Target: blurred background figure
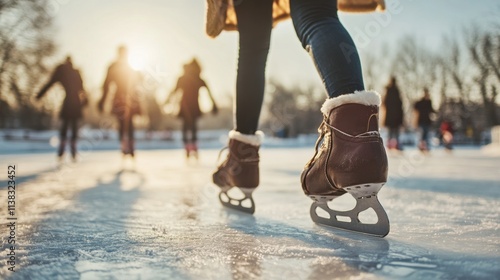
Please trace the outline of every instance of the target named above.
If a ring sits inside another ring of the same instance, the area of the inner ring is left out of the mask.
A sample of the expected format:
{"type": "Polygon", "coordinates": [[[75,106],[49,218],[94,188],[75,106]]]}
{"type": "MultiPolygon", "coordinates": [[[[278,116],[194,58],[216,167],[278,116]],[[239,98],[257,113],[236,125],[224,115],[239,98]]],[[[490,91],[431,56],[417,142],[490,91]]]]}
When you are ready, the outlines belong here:
{"type": "Polygon", "coordinates": [[[103,112],[105,102],[110,90],[110,86],[114,83],[115,89],[111,111],[116,117],[118,121],[118,126],[119,140],[121,144],[121,150],[124,156],[129,155],[134,158],[134,132],[133,117],[141,113],[137,92],[141,79],[140,74],[129,65],[127,48],[121,45],[118,49],[118,56],[117,61],[113,62],[109,67],[107,73],[103,86],[103,94],[101,99],[98,104],[99,111],[103,112]]]}
{"type": "Polygon", "coordinates": [[[195,58],[192,61],[184,65],[184,74],[179,78],[175,87],[169,95],[164,103],[167,104],[173,100],[177,100],[176,96],[179,92],[183,92],[180,101],[178,117],[182,119],[183,123],[182,128],[182,138],[186,153],[186,157],[188,158],[192,155],[196,158],[198,157],[197,138],[197,120],[202,114],[199,104],[199,90],[203,87],[205,87],[212,103],[212,113],[215,114],[218,112],[218,108],[216,104],[209,88],[204,80],[200,77],[201,71],[201,66],[195,58]]]}
{"type": "Polygon", "coordinates": [[[383,103],[385,110],[385,117],[384,124],[388,129],[388,138],[387,145],[389,149],[393,149],[402,150],[402,146],[399,140],[400,128],[403,123],[403,106],[401,98],[399,89],[397,83],[396,77],[393,76],[390,81],[386,88],[386,94],[383,103]]]}
{"type": "Polygon", "coordinates": [[[429,143],[429,133],[432,123],[431,114],[435,113],[435,109],[434,111],[428,88],[424,88],[424,95],[419,101],[414,104],[414,108],[417,115],[417,123],[421,131],[421,138],[419,142],[418,147],[421,151],[429,151],[430,148],[429,143]]]}
{"type": "Polygon", "coordinates": [[[451,151],[453,148],[453,135],[454,131],[453,126],[451,121],[445,119],[441,122],[440,129],[440,135],[441,141],[447,151],[451,151]]]}
{"type": "Polygon", "coordinates": [[[72,61],[70,56],[67,56],[64,63],[56,67],[49,81],[45,84],[36,97],[38,99],[42,98],[51,86],[59,82],[63,87],[65,91],[65,96],[60,113],[60,116],[62,123],[60,130],[60,140],[58,153],[59,160],[62,161],[67,141],[67,131],[69,127],[71,130],[71,139],[70,144],[71,154],[73,161],[76,161],[77,149],[78,127],[78,122],[82,117],[82,107],[87,105],[88,101],[83,86],[83,82],[79,71],[73,67],[72,61]]]}

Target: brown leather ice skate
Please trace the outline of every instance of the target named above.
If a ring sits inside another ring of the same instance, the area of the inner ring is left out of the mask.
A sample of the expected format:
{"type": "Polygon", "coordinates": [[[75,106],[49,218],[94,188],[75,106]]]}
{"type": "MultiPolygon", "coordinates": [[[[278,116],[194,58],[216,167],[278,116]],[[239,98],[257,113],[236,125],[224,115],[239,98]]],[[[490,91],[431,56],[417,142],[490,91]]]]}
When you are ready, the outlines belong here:
{"type": "Polygon", "coordinates": [[[220,202],[225,206],[237,210],[252,214],[255,212],[255,204],[252,197],[252,194],[259,184],[259,149],[263,135],[261,131],[254,135],[248,135],[242,134],[236,131],[229,132],[229,145],[228,143],[229,154],[223,163],[219,165],[217,170],[213,173],[213,181],[221,190],[219,196],[220,202]],[[237,187],[244,193],[244,198],[240,199],[233,198],[228,195],[228,191],[233,187],[237,187]],[[248,206],[243,202],[248,200],[251,205],[248,206]]]}
{"type": "Polygon", "coordinates": [[[301,177],[302,186],[305,194],[314,200],[310,210],[311,219],[317,223],[383,237],[389,233],[389,222],[386,212],[378,201],[377,194],[387,180],[388,166],[386,152],[378,130],[378,114],[380,102],[380,96],[375,92],[362,91],[329,99],[324,103],[321,109],[324,119],[319,129],[320,136],[316,144],[316,151],[313,157],[306,165],[301,177]],[[346,193],[350,193],[356,200],[356,205],[351,211],[336,211],[328,207],[328,202],[346,193]],[[376,223],[364,223],[359,220],[359,213],[371,208],[374,210],[378,219],[376,223]],[[320,217],[316,211],[319,207],[327,212],[330,217],[320,217]]]}

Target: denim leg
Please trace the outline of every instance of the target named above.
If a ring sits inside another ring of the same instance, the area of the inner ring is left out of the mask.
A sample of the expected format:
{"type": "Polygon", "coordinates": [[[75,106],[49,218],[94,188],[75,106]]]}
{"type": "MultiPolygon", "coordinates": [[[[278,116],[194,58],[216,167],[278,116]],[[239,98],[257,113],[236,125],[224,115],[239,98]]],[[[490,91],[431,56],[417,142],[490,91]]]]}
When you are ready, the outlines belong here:
{"type": "Polygon", "coordinates": [[[394,139],[395,137],[395,131],[394,127],[388,127],[388,136],[389,140],[394,139]]]}
{"type": "Polygon", "coordinates": [[[71,119],[71,132],[72,134],[71,139],[72,141],[76,141],[78,137],[78,119],[74,118],[75,119],[71,119]]]}
{"type": "Polygon", "coordinates": [[[272,8],[273,0],[245,0],[235,4],[235,9],[238,23],[239,37],[239,52],[236,93],[236,130],[245,134],[254,134],[257,129],[259,118],[263,100],[265,81],[265,72],[266,62],[270,44],[270,39],[272,27],[272,8]]]}
{"type": "Polygon", "coordinates": [[[428,147],[429,143],[429,135],[430,125],[423,125],[421,126],[422,128],[422,136],[421,140],[425,142],[428,147]]]}
{"type": "Polygon", "coordinates": [[[120,117],[117,117],[118,121],[118,129],[119,141],[121,142],[123,140],[124,134],[125,125],[124,123],[124,119],[120,117]]]}
{"type": "Polygon", "coordinates": [[[192,139],[193,143],[196,143],[197,141],[197,119],[194,119],[192,122],[191,127],[192,135],[192,139]]]}
{"type": "Polygon", "coordinates": [[[362,70],[359,56],[355,45],[351,37],[339,20],[337,13],[337,1],[331,0],[290,0],[291,15],[296,32],[304,48],[309,52],[312,57],[325,86],[329,97],[336,97],[343,94],[352,93],[356,90],[364,90],[364,85],[362,75],[362,70]]]}
{"type": "Polygon", "coordinates": [[[60,141],[66,141],[67,137],[67,132],[70,120],[68,119],[62,119],[62,124],[60,130],[59,137],[60,135],[60,141]]]}
{"type": "Polygon", "coordinates": [[[58,156],[60,157],[64,154],[66,143],[68,126],[69,124],[69,120],[67,119],[62,119],[62,123],[60,131],[60,142],[58,152],[58,156]]]}
{"type": "Polygon", "coordinates": [[[182,140],[184,144],[187,144],[189,142],[188,137],[189,125],[189,121],[186,119],[183,120],[182,131],[182,140]]]}
{"type": "Polygon", "coordinates": [[[133,116],[129,116],[128,125],[128,133],[129,141],[133,141],[134,140],[134,136],[135,130],[133,122],[133,116]]]}

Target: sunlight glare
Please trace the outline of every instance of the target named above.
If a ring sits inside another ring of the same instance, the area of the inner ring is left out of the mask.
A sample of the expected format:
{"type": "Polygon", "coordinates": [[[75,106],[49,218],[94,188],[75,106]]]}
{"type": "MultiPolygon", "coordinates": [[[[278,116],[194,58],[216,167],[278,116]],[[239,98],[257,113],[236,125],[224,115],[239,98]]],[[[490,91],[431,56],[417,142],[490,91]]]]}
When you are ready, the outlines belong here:
{"type": "Polygon", "coordinates": [[[144,52],[132,51],[134,52],[130,52],[129,55],[128,59],[131,67],[136,70],[142,70],[145,68],[146,64],[146,59],[145,54],[144,52]]]}

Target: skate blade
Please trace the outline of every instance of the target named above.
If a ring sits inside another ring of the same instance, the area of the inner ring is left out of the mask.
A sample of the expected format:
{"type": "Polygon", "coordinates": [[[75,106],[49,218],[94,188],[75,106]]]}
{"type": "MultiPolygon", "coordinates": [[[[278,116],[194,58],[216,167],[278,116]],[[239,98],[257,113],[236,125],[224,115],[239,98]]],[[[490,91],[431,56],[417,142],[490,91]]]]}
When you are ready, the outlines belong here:
{"type": "Polygon", "coordinates": [[[339,211],[330,209],[327,203],[338,196],[320,196],[310,195],[309,197],[315,201],[312,204],[310,210],[310,216],[314,222],[320,224],[342,229],[357,232],[364,233],[380,237],[384,237],[389,233],[390,227],[388,217],[384,209],[378,200],[377,195],[376,195],[384,183],[372,183],[352,186],[343,188],[356,199],[356,205],[352,210],[346,211],[339,211]],[[377,222],[373,224],[363,223],[359,220],[359,214],[371,207],[375,212],[377,216],[377,222]],[[316,212],[316,208],[320,208],[328,213],[329,218],[320,217],[316,212]],[[346,217],[351,221],[342,221],[338,219],[338,216],[346,218],[346,217]]]}
{"type": "Polygon", "coordinates": [[[236,199],[229,196],[227,192],[231,188],[223,188],[219,194],[219,199],[222,205],[228,208],[246,213],[251,214],[255,213],[255,204],[252,195],[252,191],[253,193],[254,189],[246,189],[240,188],[240,189],[245,195],[245,197],[240,199],[236,199]],[[251,205],[248,207],[243,206],[243,202],[247,200],[249,200],[251,205]]]}

